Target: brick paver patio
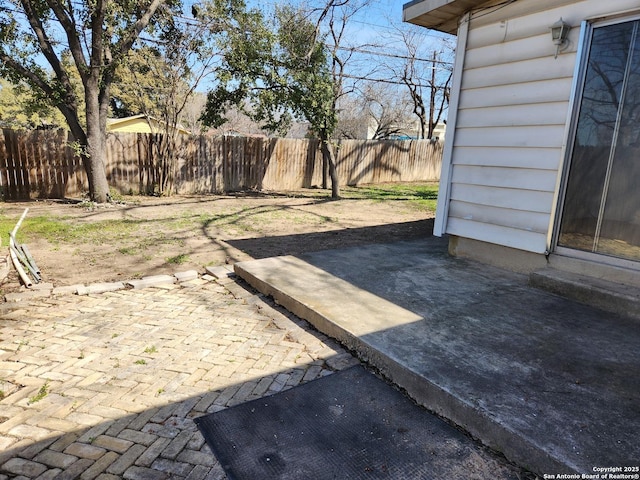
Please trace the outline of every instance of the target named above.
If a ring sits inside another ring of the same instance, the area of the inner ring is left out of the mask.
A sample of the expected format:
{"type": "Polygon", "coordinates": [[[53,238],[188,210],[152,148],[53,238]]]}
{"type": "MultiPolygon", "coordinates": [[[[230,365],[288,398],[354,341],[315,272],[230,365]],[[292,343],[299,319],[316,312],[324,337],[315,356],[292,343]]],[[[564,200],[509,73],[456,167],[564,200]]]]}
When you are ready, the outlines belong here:
{"type": "Polygon", "coordinates": [[[70,294],[24,300],[17,309],[0,313],[0,479],[116,479],[225,479],[225,475],[196,428],[193,418],[291,387],[353,365],[358,361],[327,337],[310,330],[303,321],[273,308],[269,302],[232,280],[210,281],[200,279],[173,286],[118,291],[84,296],[70,294]]]}

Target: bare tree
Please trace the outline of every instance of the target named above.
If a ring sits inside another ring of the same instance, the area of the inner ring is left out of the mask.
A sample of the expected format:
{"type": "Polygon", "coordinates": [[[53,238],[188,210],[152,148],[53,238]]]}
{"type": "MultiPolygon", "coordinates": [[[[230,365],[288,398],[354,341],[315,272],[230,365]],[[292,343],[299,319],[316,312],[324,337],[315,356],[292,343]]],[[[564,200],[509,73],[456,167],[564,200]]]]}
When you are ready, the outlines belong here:
{"type": "Polygon", "coordinates": [[[394,37],[402,48],[404,54],[392,56],[384,63],[391,78],[405,86],[411,98],[413,114],[417,117],[419,125],[419,138],[432,138],[435,127],[444,118],[449,99],[449,93],[452,74],[452,62],[453,48],[449,40],[444,38],[437,39],[435,47],[429,53],[425,53],[425,45],[434,45],[433,39],[429,40],[423,30],[404,24],[395,28],[394,37]]]}
{"type": "Polygon", "coordinates": [[[355,139],[385,139],[403,135],[414,136],[416,129],[416,123],[413,117],[410,98],[401,86],[368,81],[358,92],[341,98],[338,105],[338,127],[336,133],[336,138],[355,139]]]}

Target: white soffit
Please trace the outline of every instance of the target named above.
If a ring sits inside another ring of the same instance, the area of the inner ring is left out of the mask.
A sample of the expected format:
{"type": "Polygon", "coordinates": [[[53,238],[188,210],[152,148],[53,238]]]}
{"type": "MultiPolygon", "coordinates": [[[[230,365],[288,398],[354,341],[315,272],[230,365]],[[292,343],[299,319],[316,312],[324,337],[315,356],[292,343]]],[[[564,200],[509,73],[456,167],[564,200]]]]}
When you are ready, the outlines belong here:
{"type": "Polygon", "coordinates": [[[458,27],[458,20],[467,12],[483,4],[487,4],[487,0],[415,0],[407,3],[403,7],[403,21],[451,34],[456,34],[458,27]]]}

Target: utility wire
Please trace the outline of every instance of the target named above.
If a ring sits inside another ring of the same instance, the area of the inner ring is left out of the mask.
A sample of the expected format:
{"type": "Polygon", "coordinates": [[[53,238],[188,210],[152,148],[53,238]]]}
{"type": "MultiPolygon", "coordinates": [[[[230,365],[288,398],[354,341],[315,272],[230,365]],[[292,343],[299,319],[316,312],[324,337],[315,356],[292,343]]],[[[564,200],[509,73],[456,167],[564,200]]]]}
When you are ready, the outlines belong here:
{"type": "MultiPolygon", "coordinates": [[[[396,85],[405,85],[407,84],[399,80],[394,80],[374,78],[370,78],[361,76],[346,74],[342,74],[341,77],[358,80],[396,85]]],[[[432,88],[432,85],[419,84],[415,84],[416,86],[426,88],[432,88]]],[[[436,86],[435,89],[441,89],[446,88],[443,86],[436,86]]]]}
{"type": "MultiPolygon", "coordinates": [[[[363,49],[356,47],[344,47],[338,46],[337,48],[340,50],[344,50],[352,52],[361,53],[377,56],[407,60],[411,60],[431,63],[444,65],[448,66],[452,66],[454,62],[449,62],[437,60],[418,57],[414,57],[396,54],[387,53],[383,52],[377,52],[363,49]]],[[[335,48],[335,45],[326,45],[331,48],[335,48]]]]}

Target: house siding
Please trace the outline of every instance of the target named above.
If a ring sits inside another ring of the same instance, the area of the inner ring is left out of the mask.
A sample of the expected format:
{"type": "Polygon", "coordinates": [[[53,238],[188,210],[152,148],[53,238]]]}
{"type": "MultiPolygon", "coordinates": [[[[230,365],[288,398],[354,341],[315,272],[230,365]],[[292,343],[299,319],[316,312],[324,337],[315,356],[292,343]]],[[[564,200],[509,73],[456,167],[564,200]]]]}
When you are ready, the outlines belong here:
{"type": "Polygon", "coordinates": [[[576,53],[581,21],[624,12],[639,7],[637,0],[561,2],[554,8],[535,0],[521,0],[492,13],[478,12],[469,24],[451,157],[447,159],[451,169],[445,233],[543,254],[548,250],[562,168],[577,57],[576,53]],[[561,17],[572,25],[568,48],[554,58],[555,50],[548,28],[561,17]]]}
{"type": "Polygon", "coordinates": [[[107,130],[111,132],[120,133],[153,133],[149,124],[146,119],[136,119],[131,121],[125,122],[120,122],[115,125],[107,125],[107,130]]]}

